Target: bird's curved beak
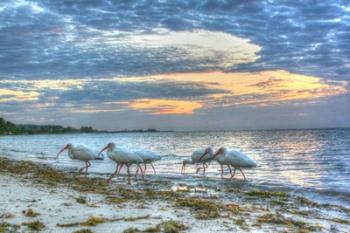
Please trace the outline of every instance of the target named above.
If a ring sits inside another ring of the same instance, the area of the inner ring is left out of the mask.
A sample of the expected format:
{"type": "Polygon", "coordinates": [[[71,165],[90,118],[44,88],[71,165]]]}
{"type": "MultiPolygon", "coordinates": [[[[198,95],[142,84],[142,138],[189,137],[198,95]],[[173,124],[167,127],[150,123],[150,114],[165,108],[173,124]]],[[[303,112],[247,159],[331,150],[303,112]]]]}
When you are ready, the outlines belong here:
{"type": "Polygon", "coordinates": [[[199,158],[199,162],[200,161],[208,154],[208,150],[206,150],[204,154],[199,158]]]}
{"type": "Polygon", "coordinates": [[[58,152],[55,158],[56,160],[60,154],[65,150],[68,149],[68,144],[58,152]]]}
{"type": "Polygon", "coordinates": [[[220,154],[221,154],[221,150],[218,150],[213,156],[213,160],[217,158],[216,157],[220,154]]]}
{"type": "Polygon", "coordinates": [[[98,156],[100,156],[102,152],[109,148],[109,145],[105,146],[98,154],[98,156]]]}

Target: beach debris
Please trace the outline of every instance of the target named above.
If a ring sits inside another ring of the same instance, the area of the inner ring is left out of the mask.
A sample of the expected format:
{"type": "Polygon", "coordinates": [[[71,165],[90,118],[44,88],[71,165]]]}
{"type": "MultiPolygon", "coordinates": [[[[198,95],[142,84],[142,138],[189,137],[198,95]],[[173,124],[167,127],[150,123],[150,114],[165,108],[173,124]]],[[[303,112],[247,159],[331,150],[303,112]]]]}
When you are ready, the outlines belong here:
{"type": "Polygon", "coordinates": [[[40,213],[36,212],[31,208],[30,208],[26,210],[23,210],[22,213],[27,217],[35,217],[40,215],[40,213]]]}
{"type": "Polygon", "coordinates": [[[0,219],[7,219],[12,218],[15,216],[11,213],[4,213],[0,215],[0,219]]]}
{"type": "Polygon", "coordinates": [[[87,204],[87,199],[85,197],[81,196],[80,196],[76,198],[75,197],[76,202],[82,204],[87,204]]]}
{"type": "Polygon", "coordinates": [[[136,233],[143,232],[154,233],[158,232],[171,233],[179,233],[187,229],[187,227],[183,224],[177,221],[172,220],[168,220],[168,221],[163,222],[152,227],[149,227],[143,230],[133,227],[128,228],[122,232],[125,233],[136,233]]]}
{"type": "Polygon", "coordinates": [[[73,232],[74,233],[92,233],[94,232],[89,229],[81,229],[73,232]]]}
{"type": "Polygon", "coordinates": [[[39,221],[30,222],[26,223],[22,223],[22,225],[27,226],[30,230],[39,231],[43,230],[46,227],[45,224],[38,220],[39,221]]]}
{"type": "Polygon", "coordinates": [[[163,229],[164,233],[178,233],[182,231],[187,229],[187,227],[183,224],[173,220],[170,220],[162,223],[163,227],[163,229]]]}
{"type": "Polygon", "coordinates": [[[90,216],[87,220],[82,222],[78,222],[63,224],[55,224],[59,227],[67,227],[84,226],[94,226],[103,223],[104,223],[108,220],[106,218],[99,216],[90,216]]]}
{"type": "Polygon", "coordinates": [[[216,218],[220,216],[219,212],[219,208],[222,207],[221,205],[216,202],[198,198],[180,198],[176,200],[175,206],[180,207],[189,207],[192,211],[196,213],[195,217],[198,219],[207,219],[216,218]]]}
{"type": "Polygon", "coordinates": [[[131,227],[123,231],[123,233],[135,233],[142,232],[137,228],[131,227]]]}
{"type": "Polygon", "coordinates": [[[257,224],[272,224],[281,225],[290,226],[298,228],[299,231],[313,231],[320,230],[321,227],[319,226],[313,226],[308,224],[304,222],[299,220],[295,220],[291,218],[284,217],[284,216],[278,213],[269,213],[259,216],[257,219],[257,224]]]}
{"type": "Polygon", "coordinates": [[[16,232],[18,232],[18,230],[20,227],[20,226],[15,224],[11,224],[7,222],[0,222],[0,233],[16,232]]]}
{"type": "Polygon", "coordinates": [[[130,217],[112,218],[107,218],[100,216],[91,216],[85,221],[81,222],[77,222],[62,224],[56,224],[56,226],[61,227],[66,227],[85,226],[96,226],[96,225],[108,222],[125,221],[130,221],[130,222],[139,220],[143,219],[147,219],[150,218],[150,215],[146,215],[144,216],[130,217]]]}

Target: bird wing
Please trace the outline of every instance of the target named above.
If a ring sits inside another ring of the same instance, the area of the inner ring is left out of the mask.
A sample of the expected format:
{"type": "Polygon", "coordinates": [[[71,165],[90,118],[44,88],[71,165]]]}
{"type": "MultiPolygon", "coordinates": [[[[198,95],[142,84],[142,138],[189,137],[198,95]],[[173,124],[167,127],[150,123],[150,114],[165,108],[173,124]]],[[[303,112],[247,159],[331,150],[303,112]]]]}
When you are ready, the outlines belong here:
{"type": "Polygon", "coordinates": [[[244,153],[239,151],[233,150],[228,151],[228,152],[226,156],[226,160],[232,165],[234,165],[242,167],[253,167],[257,166],[257,164],[254,160],[244,153]]]}
{"type": "Polygon", "coordinates": [[[110,153],[109,157],[118,163],[142,163],[143,161],[143,160],[139,155],[135,153],[124,149],[118,148],[116,149],[110,153]]]}
{"type": "Polygon", "coordinates": [[[206,149],[200,149],[196,150],[193,152],[191,157],[193,162],[197,163],[198,162],[203,162],[208,160],[209,159],[208,154],[200,161],[199,160],[203,155],[205,153],[206,149]]]}

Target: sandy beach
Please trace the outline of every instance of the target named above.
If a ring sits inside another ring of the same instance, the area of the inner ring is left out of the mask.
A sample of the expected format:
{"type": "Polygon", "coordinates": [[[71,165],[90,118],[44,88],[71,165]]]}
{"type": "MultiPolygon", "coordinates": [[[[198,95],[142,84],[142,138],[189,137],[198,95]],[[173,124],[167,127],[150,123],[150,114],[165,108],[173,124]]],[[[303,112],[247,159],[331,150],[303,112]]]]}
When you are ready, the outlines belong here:
{"type": "Polygon", "coordinates": [[[65,170],[56,170],[48,166],[39,165],[32,162],[16,161],[0,158],[0,232],[26,232],[30,231],[53,232],[201,232],[257,232],[350,232],[350,210],[341,206],[318,203],[300,196],[276,190],[257,190],[240,185],[241,181],[232,181],[230,185],[224,184],[231,181],[222,181],[217,184],[190,186],[165,179],[151,179],[146,176],[145,180],[138,179],[133,181],[131,185],[125,185],[126,177],[120,177],[111,184],[105,183],[105,177],[78,177],[73,171],[65,170]]]}

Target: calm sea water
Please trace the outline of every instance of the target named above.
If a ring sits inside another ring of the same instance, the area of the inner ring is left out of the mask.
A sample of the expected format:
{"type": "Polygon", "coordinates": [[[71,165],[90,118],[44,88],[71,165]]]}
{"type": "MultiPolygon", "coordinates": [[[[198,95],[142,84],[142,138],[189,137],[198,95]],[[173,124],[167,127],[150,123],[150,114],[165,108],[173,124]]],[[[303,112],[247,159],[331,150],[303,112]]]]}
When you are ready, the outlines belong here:
{"type": "MultiPolygon", "coordinates": [[[[0,155],[16,159],[22,159],[45,163],[64,168],[80,167],[82,162],[70,160],[67,155],[62,155],[57,162],[53,158],[56,154],[65,144],[70,143],[88,146],[97,151],[111,141],[123,148],[139,150],[145,149],[154,151],[162,155],[162,160],[156,163],[157,176],[168,177],[187,182],[206,182],[205,179],[199,178],[194,175],[195,167],[190,165],[187,169],[187,175],[180,175],[181,163],[184,158],[190,156],[193,150],[207,146],[212,146],[215,150],[221,146],[229,148],[238,148],[254,158],[259,164],[258,168],[246,170],[246,175],[249,181],[245,185],[259,186],[282,189],[315,197],[321,197],[324,201],[341,202],[350,207],[350,129],[330,129],[328,130],[289,130],[255,131],[215,132],[172,132],[150,133],[90,134],[43,135],[27,136],[10,136],[0,137],[0,155]]],[[[108,174],[114,170],[114,163],[107,158],[103,161],[94,161],[91,171],[96,174],[108,174]]],[[[213,161],[208,171],[208,182],[231,182],[228,180],[221,181],[217,163],[213,161]]]]}

